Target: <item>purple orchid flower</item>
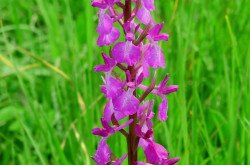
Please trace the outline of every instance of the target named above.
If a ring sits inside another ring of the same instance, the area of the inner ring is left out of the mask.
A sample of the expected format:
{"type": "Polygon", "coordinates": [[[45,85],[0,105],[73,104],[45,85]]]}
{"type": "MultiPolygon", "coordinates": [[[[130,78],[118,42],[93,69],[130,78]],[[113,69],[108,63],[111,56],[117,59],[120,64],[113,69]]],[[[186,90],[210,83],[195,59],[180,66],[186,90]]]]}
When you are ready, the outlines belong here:
{"type": "Polygon", "coordinates": [[[169,159],[169,154],[163,146],[154,142],[153,140],[144,140],[140,142],[145,154],[147,159],[149,162],[150,163],[156,165],[169,165],[174,164],[179,161],[179,158],[175,158],[169,159]]]}
{"type": "MultiPolygon", "coordinates": [[[[167,95],[171,93],[176,92],[178,90],[178,86],[176,85],[174,85],[166,86],[167,81],[169,80],[169,76],[167,75],[166,75],[162,82],[151,91],[151,93],[157,95],[161,97],[162,101],[158,109],[159,109],[159,114],[158,116],[159,120],[164,121],[167,119],[167,113],[168,107],[168,103],[166,98],[165,95],[167,95]]],[[[148,87],[141,84],[138,87],[146,91],[148,87]]]]}
{"type": "Polygon", "coordinates": [[[156,93],[155,94],[160,96],[162,98],[162,102],[159,107],[159,116],[158,114],[159,120],[164,121],[167,119],[167,113],[168,107],[168,103],[166,98],[165,95],[175,92],[178,90],[178,86],[174,85],[169,86],[165,86],[168,80],[169,80],[169,76],[167,75],[160,84],[157,90],[152,91],[152,93],[156,93]]]}
{"type": "Polygon", "coordinates": [[[169,35],[164,33],[162,34],[160,34],[160,32],[162,29],[164,25],[164,23],[160,23],[162,24],[157,24],[151,29],[150,30],[148,33],[148,39],[152,41],[158,41],[163,40],[167,41],[169,37],[169,35]]]}
{"type": "Polygon", "coordinates": [[[112,51],[112,55],[117,62],[120,63],[125,63],[131,66],[137,62],[140,56],[140,48],[132,43],[132,41],[125,41],[127,42],[122,42],[118,43],[113,47],[112,51]]]}
{"type": "Polygon", "coordinates": [[[112,154],[111,150],[110,150],[106,141],[106,138],[102,138],[102,139],[99,144],[97,150],[95,154],[92,158],[98,165],[106,165],[112,163],[112,165],[121,165],[121,164],[123,161],[127,156],[127,154],[124,155],[120,158],[116,160],[112,160],[111,158],[112,154]]]}
{"type": "Polygon", "coordinates": [[[109,57],[108,56],[107,54],[103,53],[102,52],[102,56],[104,61],[104,65],[98,65],[95,67],[95,71],[98,72],[107,72],[111,71],[116,64],[116,61],[113,59],[109,57]]]}
{"type": "Polygon", "coordinates": [[[172,165],[179,161],[179,158],[169,158],[169,154],[166,149],[155,141],[153,129],[153,125],[154,111],[153,113],[154,100],[148,100],[146,96],[153,94],[160,97],[162,100],[158,107],[158,117],[160,121],[166,121],[168,117],[167,115],[168,105],[166,95],[178,90],[178,86],[174,85],[166,86],[169,79],[167,75],[156,87],[156,69],[165,68],[165,61],[163,52],[158,42],[169,40],[169,35],[161,32],[165,23],[155,23],[151,14],[155,9],[154,0],[92,0],[92,6],[99,9],[98,16],[98,25],[96,30],[99,35],[97,41],[97,45],[101,47],[105,46],[109,46],[109,53],[101,52],[105,64],[98,65],[94,68],[96,72],[103,72],[105,75],[103,79],[104,84],[101,86],[101,90],[107,100],[104,110],[104,114],[101,119],[102,127],[93,129],[92,134],[102,137],[93,159],[99,165],[120,165],[127,156],[128,158],[128,165],[172,165]],[[115,157],[109,148],[106,139],[119,132],[126,137],[129,152],[120,158],[113,158],[115,157]],[[138,160],[137,150],[140,146],[143,150],[148,163],[138,160]],[[148,86],[144,85],[145,79],[150,77],[151,69],[154,73],[152,81],[148,86]],[[122,28],[117,28],[118,24],[122,28]],[[142,90],[141,94],[138,90],[142,90]]]}

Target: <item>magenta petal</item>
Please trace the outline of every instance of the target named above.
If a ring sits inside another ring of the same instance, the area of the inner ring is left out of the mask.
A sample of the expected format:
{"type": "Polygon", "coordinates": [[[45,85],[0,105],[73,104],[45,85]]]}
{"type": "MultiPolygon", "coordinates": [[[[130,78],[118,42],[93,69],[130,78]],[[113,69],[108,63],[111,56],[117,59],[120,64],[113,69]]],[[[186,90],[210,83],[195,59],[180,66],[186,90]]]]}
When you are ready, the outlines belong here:
{"type": "Polygon", "coordinates": [[[136,124],[135,128],[135,132],[138,137],[143,137],[143,132],[141,130],[141,126],[138,124],[136,124]]]}
{"type": "Polygon", "coordinates": [[[151,29],[150,30],[148,33],[149,40],[150,39],[155,41],[164,40],[168,40],[169,36],[170,35],[163,33],[164,34],[160,34],[161,31],[163,27],[164,23],[160,23],[162,24],[157,24],[151,29]]]}
{"type": "Polygon", "coordinates": [[[128,121],[119,126],[115,125],[114,127],[111,127],[108,122],[109,121],[106,121],[103,117],[102,120],[101,120],[103,128],[96,128],[92,129],[92,133],[95,135],[101,136],[104,137],[108,137],[113,134],[122,129],[126,127],[133,122],[133,119],[131,119],[128,121]]]}
{"type": "Polygon", "coordinates": [[[99,22],[97,28],[97,32],[100,34],[107,34],[111,32],[113,25],[113,21],[111,17],[107,14],[106,15],[106,11],[104,10],[100,10],[99,15],[98,13],[99,17],[99,22]]]}
{"type": "Polygon", "coordinates": [[[111,6],[112,5],[114,4],[114,0],[105,0],[107,4],[111,6]]]}
{"type": "Polygon", "coordinates": [[[124,155],[113,163],[112,165],[121,165],[122,163],[126,158],[128,154],[126,154],[124,155]]]}
{"type": "Polygon", "coordinates": [[[168,103],[166,98],[164,97],[166,96],[162,96],[162,101],[159,107],[159,112],[158,117],[160,121],[164,121],[168,118],[167,117],[168,103]]]}
{"type": "MultiPolygon", "coordinates": [[[[149,141],[147,146],[143,148],[145,154],[147,158],[147,159],[150,163],[157,164],[165,165],[164,161],[168,160],[168,155],[169,155],[165,148],[163,146],[152,141],[149,141]]],[[[166,165],[168,165],[167,163],[166,165]]]]}
{"type": "Polygon", "coordinates": [[[178,90],[178,86],[176,85],[174,85],[166,86],[168,79],[169,81],[169,77],[167,74],[165,77],[159,85],[159,87],[155,94],[160,95],[164,94],[165,95],[175,92],[178,90]]]}
{"type": "Polygon", "coordinates": [[[133,119],[131,119],[121,125],[115,128],[114,129],[115,132],[119,131],[124,128],[131,124],[133,121],[133,119]]]}
{"type": "Polygon", "coordinates": [[[145,112],[148,107],[149,101],[145,101],[142,105],[139,106],[137,113],[137,117],[140,119],[145,118],[145,112]]]}
{"type": "Polygon", "coordinates": [[[116,64],[115,60],[109,57],[107,54],[103,53],[102,52],[102,56],[104,60],[104,63],[110,67],[114,67],[116,64]]]}
{"type": "Polygon", "coordinates": [[[94,67],[96,68],[94,68],[96,72],[109,72],[116,64],[115,60],[109,57],[107,54],[103,53],[102,52],[102,56],[104,60],[105,65],[104,63],[104,65],[98,65],[94,67]]]}
{"type": "Polygon", "coordinates": [[[169,79],[169,77],[170,76],[166,75],[159,85],[159,90],[162,90],[165,86],[167,83],[169,79]]]}
{"type": "Polygon", "coordinates": [[[104,65],[97,65],[97,67],[96,65],[94,69],[95,71],[96,72],[109,72],[110,70],[110,68],[108,66],[104,65]]]}
{"type": "Polygon", "coordinates": [[[172,85],[168,86],[164,88],[163,88],[161,92],[163,93],[161,94],[166,94],[164,95],[169,94],[175,92],[178,90],[178,86],[176,85],[172,85]]]}
{"type": "Polygon", "coordinates": [[[111,152],[106,142],[106,139],[104,138],[102,138],[98,145],[98,147],[94,156],[93,159],[98,165],[107,164],[109,163],[111,155],[111,152]]]}
{"type": "Polygon", "coordinates": [[[143,73],[144,77],[149,78],[150,74],[149,76],[149,66],[147,62],[145,62],[142,64],[143,68],[143,73]]]}
{"type": "Polygon", "coordinates": [[[109,100],[104,109],[104,119],[108,122],[112,121],[111,120],[112,115],[114,114],[116,119],[117,120],[119,121],[120,120],[126,117],[127,116],[122,113],[118,111],[114,111],[114,109],[113,105],[112,100],[109,100]]]}
{"type": "Polygon", "coordinates": [[[108,6],[107,5],[105,1],[106,0],[92,0],[92,6],[95,7],[99,8],[104,9],[108,6]]]}
{"type": "Polygon", "coordinates": [[[158,154],[154,144],[153,142],[149,142],[148,146],[144,149],[144,152],[148,161],[151,163],[159,163],[161,160],[158,154]]]}
{"type": "Polygon", "coordinates": [[[108,121],[107,121],[103,118],[102,117],[101,121],[103,128],[107,130],[108,132],[112,132],[113,130],[114,129],[110,126],[108,121]]]}
{"type": "Polygon", "coordinates": [[[154,0],[142,0],[143,3],[145,8],[147,8],[147,10],[151,11],[155,9],[154,2],[154,0]]]}
{"type": "Polygon", "coordinates": [[[147,44],[146,46],[147,48],[145,52],[145,58],[147,62],[151,67],[156,68],[161,67],[163,68],[165,66],[164,57],[163,53],[160,47],[155,43],[151,44],[147,44]]]}
{"type": "Polygon", "coordinates": [[[114,112],[116,120],[120,120],[126,117],[126,115],[121,112],[117,111],[114,112]]]}
{"type": "Polygon", "coordinates": [[[168,160],[167,160],[163,163],[166,163],[163,165],[173,165],[177,163],[180,159],[181,158],[173,158],[168,160]]]}
{"type": "Polygon", "coordinates": [[[116,111],[119,111],[125,114],[126,115],[131,115],[137,112],[139,105],[140,102],[139,101],[133,94],[133,90],[132,89],[128,89],[128,91],[124,92],[118,97],[114,98],[113,101],[114,107],[116,111]]]}
{"type": "Polygon", "coordinates": [[[142,83],[144,79],[144,76],[142,72],[137,78],[136,82],[138,85],[142,83]]]}
{"type": "Polygon", "coordinates": [[[112,100],[109,100],[106,105],[104,109],[104,120],[107,120],[105,121],[110,122],[111,120],[112,114],[114,113],[114,109],[113,105],[112,100]]]}
{"type": "Polygon", "coordinates": [[[150,101],[149,103],[147,115],[147,118],[152,119],[154,115],[154,113],[152,111],[154,103],[154,100],[150,101]]]}
{"type": "Polygon", "coordinates": [[[124,51],[125,46],[126,42],[121,42],[117,43],[113,48],[112,51],[112,55],[115,60],[119,63],[125,62],[124,51]]]}
{"type": "Polygon", "coordinates": [[[148,11],[145,7],[141,7],[136,14],[138,19],[140,19],[138,20],[144,24],[148,24],[152,19],[151,15],[149,9],[148,11]]]}
{"type": "Polygon", "coordinates": [[[163,40],[167,41],[169,39],[169,35],[167,34],[162,34],[158,35],[154,37],[154,41],[158,41],[163,40]]]}
{"type": "Polygon", "coordinates": [[[134,33],[130,32],[127,32],[126,35],[126,40],[131,41],[132,41],[136,38],[135,37],[134,33]]]}
{"type": "Polygon", "coordinates": [[[138,146],[141,146],[143,149],[145,151],[149,144],[149,142],[148,141],[143,139],[144,138],[140,138],[138,146]]]}
{"type": "Polygon", "coordinates": [[[101,120],[103,128],[96,128],[92,129],[92,133],[95,135],[100,135],[98,136],[106,137],[111,134],[115,132],[113,128],[110,126],[109,127],[109,123],[103,118],[101,120]]]}
{"type": "Polygon", "coordinates": [[[118,39],[120,35],[120,34],[119,30],[113,27],[110,33],[106,34],[100,34],[100,36],[98,38],[97,42],[98,46],[101,46],[113,44],[117,39],[118,41],[118,39]]]}
{"type": "Polygon", "coordinates": [[[162,22],[161,24],[157,24],[151,29],[150,30],[148,33],[148,35],[152,36],[153,37],[159,35],[159,33],[160,33],[162,29],[164,24],[162,22]]]}
{"type": "Polygon", "coordinates": [[[102,128],[93,128],[92,130],[92,134],[104,137],[107,137],[108,135],[108,134],[107,130],[106,130],[102,128]]]}
{"type": "Polygon", "coordinates": [[[140,49],[139,47],[134,45],[131,41],[126,41],[128,42],[120,42],[115,45],[112,50],[112,55],[117,62],[120,63],[128,63],[126,64],[131,65],[136,64],[140,56],[140,49]]]}
{"type": "Polygon", "coordinates": [[[160,158],[164,160],[164,159],[168,159],[168,156],[169,154],[163,146],[157,143],[154,143],[155,148],[160,158]]]}
{"type": "Polygon", "coordinates": [[[107,72],[105,80],[105,84],[101,86],[101,89],[103,93],[104,93],[106,97],[111,98],[113,98],[119,96],[123,91],[123,89],[124,83],[120,82],[120,80],[118,80],[111,76],[109,72],[108,74],[107,72]]]}

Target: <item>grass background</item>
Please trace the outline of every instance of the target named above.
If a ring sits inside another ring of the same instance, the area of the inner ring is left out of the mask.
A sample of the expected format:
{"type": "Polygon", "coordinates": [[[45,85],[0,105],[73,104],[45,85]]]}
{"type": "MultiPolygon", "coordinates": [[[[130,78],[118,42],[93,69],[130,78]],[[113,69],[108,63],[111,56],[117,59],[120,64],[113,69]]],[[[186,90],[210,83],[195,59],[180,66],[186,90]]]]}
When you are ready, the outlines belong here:
{"type": "MultiPolygon", "coordinates": [[[[31,165],[37,164],[74,165],[80,164],[88,165],[93,163],[90,157],[94,152],[99,138],[91,135],[91,129],[96,126],[100,126],[100,120],[105,100],[99,89],[101,83],[101,74],[93,72],[93,66],[102,62],[100,52],[103,50],[96,45],[97,34],[95,30],[97,23],[97,10],[92,8],[89,0],[0,0],[0,165],[20,164],[31,165]]],[[[250,165],[250,44],[249,40],[250,30],[250,2],[246,0],[167,0],[155,0],[156,6],[155,18],[158,22],[165,21],[164,32],[170,33],[170,40],[161,44],[165,54],[167,68],[158,70],[158,83],[166,73],[170,73],[171,77],[170,84],[179,84],[180,88],[177,93],[168,96],[169,104],[169,119],[163,123],[156,121],[154,127],[156,140],[167,148],[171,155],[181,157],[180,165],[230,164],[250,165]]],[[[118,135],[109,139],[110,147],[119,156],[126,152],[126,146],[125,139],[118,135]]],[[[157,99],[157,104],[161,100],[157,99]]]]}

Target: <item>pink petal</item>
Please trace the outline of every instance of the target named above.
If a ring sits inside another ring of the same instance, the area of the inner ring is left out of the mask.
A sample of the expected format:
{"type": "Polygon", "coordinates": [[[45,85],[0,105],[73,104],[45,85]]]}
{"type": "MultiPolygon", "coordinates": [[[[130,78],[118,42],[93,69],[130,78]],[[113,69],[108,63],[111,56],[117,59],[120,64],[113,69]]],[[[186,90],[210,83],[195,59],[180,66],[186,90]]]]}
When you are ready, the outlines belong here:
{"type": "Polygon", "coordinates": [[[128,91],[124,92],[118,97],[114,98],[113,101],[114,107],[116,111],[119,111],[125,114],[126,115],[131,115],[137,112],[139,105],[140,102],[139,101],[133,94],[133,90],[132,89],[128,89],[128,91]]]}
{"type": "Polygon", "coordinates": [[[109,132],[112,132],[113,130],[114,129],[110,126],[108,121],[107,121],[103,118],[101,118],[101,122],[104,129],[105,129],[109,132]]]}
{"type": "Polygon", "coordinates": [[[118,39],[120,35],[120,34],[119,30],[113,27],[110,33],[106,34],[103,34],[103,33],[99,35],[97,42],[98,46],[101,46],[113,44],[117,39],[118,41],[118,39]]]}
{"type": "Polygon", "coordinates": [[[148,161],[151,163],[159,163],[161,159],[160,160],[159,154],[158,154],[154,144],[153,142],[149,142],[148,146],[144,149],[144,152],[148,161]]]}
{"type": "Polygon", "coordinates": [[[107,5],[105,1],[106,0],[92,0],[92,6],[95,7],[99,8],[104,9],[108,6],[107,5]]]}
{"type": "Polygon", "coordinates": [[[103,137],[107,137],[109,133],[110,132],[106,132],[108,131],[102,128],[93,128],[92,130],[92,134],[95,135],[102,136],[103,137]]]}
{"type": "Polygon", "coordinates": [[[165,65],[164,56],[162,51],[160,47],[155,43],[151,44],[147,44],[146,46],[147,48],[144,55],[146,60],[149,65],[150,66],[154,68],[162,67],[162,69],[165,65]]]}
{"type": "Polygon", "coordinates": [[[154,37],[154,41],[158,41],[163,40],[167,41],[169,39],[169,35],[167,34],[162,34],[158,35],[154,37]]]}
{"type": "Polygon", "coordinates": [[[122,163],[126,158],[128,154],[126,154],[124,155],[113,163],[112,165],[121,165],[122,163]]]}
{"type": "Polygon", "coordinates": [[[99,18],[99,22],[97,28],[97,32],[100,34],[109,34],[111,32],[113,24],[113,21],[111,17],[107,14],[106,15],[106,10],[100,10],[99,14],[98,12],[99,18]]]}
{"type": "Polygon", "coordinates": [[[168,118],[167,117],[168,103],[166,98],[164,97],[166,96],[162,96],[162,101],[159,107],[159,112],[158,117],[160,121],[164,121],[168,118]]]}
{"type": "Polygon", "coordinates": [[[150,11],[154,10],[155,8],[154,4],[154,0],[144,0],[142,1],[144,6],[144,7],[148,9],[150,11]]]}
{"type": "Polygon", "coordinates": [[[101,86],[101,89],[103,93],[104,93],[106,97],[111,98],[113,98],[119,96],[123,91],[123,89],[124,83],[120,82],[120,80],[118,80],[111,76],[110,73],[107,73],[105,79],[105,84],[101,86]]]}
{"type": "Polygon", "coordinates": [[[109,100],[106,105],[104,109],[104,119],[109,122],[111,121],[112,114],[114,113],[114,109],[113,105],[112,100],[109,100]]]}
{"type": "Polygon", "coordinates": [[[160,33],[162,29],[164,24],[162,22],[161,24],[157,24],[151,29],[150,30],[148,33],[149,35],[153,37],[159,35],[159,33],[160,33]]]}
{"type": "Polygon", "coordinates": [[[154,113],[152,111],[154,103],[154,100],[150,101],[149,103],[147,115],[149,119],[152,119],[154,115],[154,113]]]}
{"type": "Polygon", "coordinates": [[[117,62],[120,63],[127,63],[128,65],[132,65],[136,63],[139,59],[140,55],[140,49],[139,47],[134,45],[131,41],[126,41],[128,42],[120,42],[115,45],[112,50],[112,55],[117,62]]]}
{"type": "Polygon", "coordinates": [[[175,92],[178,90],[178,86],[176,85],[171,85],[169,86],[168,86],[162,89],[162,94],[166,94],[164,95],[169,94],[175,92]]]}
{"type": "Polygon", "coordinates": [[[155,148],[158,154],[161,159],[168,159],[168,156],[169,154],[165,148],[161,145],[157,143],[154,143],[155,148]]]}
{"type": "Polygon", "coordinates": [[[133,121],[133,119],[131,119],[121,125],[115,128],[114,129],[115,132],[119,131],[124,128],[131,124],[133,121]]]}
{"type": "Polygon", "coordinates": [[[138,85],[142,83],[144,79],[144,76],[142,72],[137,78],[136,82],[138,85]]]}
{"type": "Polygon", "coordinates": [[[151,29],[150,30],[148,33],[148,38],[151,40],[157,41],[162,40],[168,40],[169,36],[170,35],[163,33],[164,34],[160,34],[161,31],[163,27],[164,23],[160,23],[162,24],[157,24],[151,29]]]}
{"type": "Polygon", "coordinates": [[[98,65],[94,67],[96,68],[94,68],[96,72],[109,72],[116,64],[115,60],[109,57],[107,54],[103,53],[102,52],[102,56],[104,60],[105,65],[104,63],[104,65],[98,65]]]}
{"type": "Polygon", "coordinates": [[[106,142],[106,139],[104,138],[103,137],[98,145],[98,147],[95,154],[93,158],[96,163],[99,164],[105,164],[109,163],[110,160],[111,152],[106,142]]]}
{"type": "Polygon", "coordinates": [[[138,19],[140,19],[138,20],[144,24],[148,24],[152,19],[151,15],[149,9],[148,11],[145,7],[141,7],[136,14],[138,19]]]}
{"type": "Polygon", "coordinates": [[[129,32],[127,33],[126,34],[126,40],[131,41],[132,41],[136,38],[135,37],[134,33],[130,32],[129,32]]]}
{"type": "Polygon", "coordinates": [[[169,79],[169,77],[170,76],[166,75],[159,85],[159,90],[162,90],[165,86],[167,83],[169,79]]]}
{"type": "Polygon", "coordinates": [[[120,120],[126,117],[126,115],[118,111],[115,111],[114,108],[112,101],[113,100],[109,100],[104,109],[104,119],[108,122],[112,121],[111,120],[111,118],[113,114],[115,115],[115,119],[119,121],[120,120]]]}
{"type": "Polygon", "coordinates": [[[135,132],[138,137],[143,137],[143,132],[141,130],[141,126],[138,124],[136,124],[135,128],[135,132]]]}
{"type": "Polygon", "coordinates": [[[147,78],[149,78],[150,74],[149,76],[149,66],[147,62],[145,62],[142,64],[143,68],[143,75],[147,78]]]}
{"type": "Polygon", "coordinates": [[[163,165],[173,165],[177,163],[180,159],[181,158],[171,158],[173,159],[165,160],[164,162],[165,164],[163,165]]]}

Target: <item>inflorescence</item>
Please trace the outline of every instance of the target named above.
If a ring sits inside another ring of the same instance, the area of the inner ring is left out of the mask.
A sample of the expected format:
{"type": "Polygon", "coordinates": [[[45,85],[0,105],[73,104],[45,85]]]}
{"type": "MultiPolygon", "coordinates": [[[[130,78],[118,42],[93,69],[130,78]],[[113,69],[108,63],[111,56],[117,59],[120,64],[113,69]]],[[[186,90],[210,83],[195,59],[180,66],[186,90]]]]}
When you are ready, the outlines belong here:
{"type": "Polygon", "coordinates": [[[105,76],[103,80],[105,84],[101,86],[101,90],[107,99],[107,103],[104,109],[104,116],[101,118],[102,128],[94,128],[91,133],[102,137],[93,159],[99,165],[120,165],[128,156],[128,165],[171,165],[177,162],[180,158],[169,158],[169,154],[163,146],[155,142],[153,134],[153,126],[152,119],[155,115],[152,111],[154,100],[145,100],[150,93],[160,97],[162,101],[158,108],[158,117],[160,121],[165,121],[167,118],[168,103],[166,97],[166,95],[178,90],[178,86],[174,85],[166,86],[169,79],[168,74],[157,86],[156,81],[156,72],[154,71],[150,85],[143,85],[143,81],[147,78],[150,78],[150,68],[156,69],[165,67],[165,62],[163,53],[159,45],[159,41],[167,41],[169,37],[168,34],[160,33],[163,27],[164,23],[156,24],[152,18],[151,12],[155,10],[154,0],[127,0],[123,3],[119,0],[92,0],[92,6],[100,9],[98,15],[99,21],[97,31],[99,35],[97,42],[99,47],[110,46],[110,51],[107,53],[102,53],[104,64],[95,67],[95,72],[104,72],[105,76]],[[119,158],[114,155],[108,147],[107,140],[109,137],[118,132],[126,137],[128,152],[119,158]],[[137,150],[140,146],[145,154],[147,163],[138,160],[137,150]],[[114,69],[118,68],[120,73],[123,72],[123,75],[119,76],[119,73],[114,69]],[[142,94],[139,96],[137,91],[141,90],[142,94]],[[122,36],[124,41],[118,43],[118,39],[122,40],[122,36]],[[119,25],[121,30],[114,24],[119,25]],[[124,130],[128,126],[128,131],[124,130]]]}

